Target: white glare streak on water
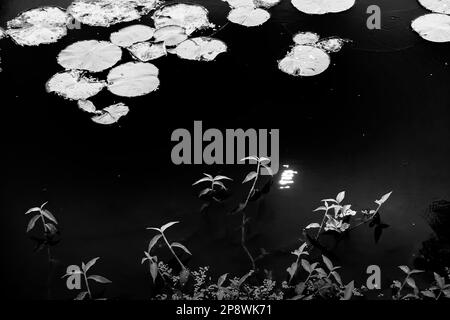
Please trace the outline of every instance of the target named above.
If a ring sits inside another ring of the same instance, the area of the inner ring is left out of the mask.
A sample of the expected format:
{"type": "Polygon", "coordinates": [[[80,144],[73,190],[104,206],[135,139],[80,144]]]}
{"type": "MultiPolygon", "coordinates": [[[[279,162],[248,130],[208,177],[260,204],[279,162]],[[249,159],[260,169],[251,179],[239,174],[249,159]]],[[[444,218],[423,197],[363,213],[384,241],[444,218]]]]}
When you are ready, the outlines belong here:
{"type": "Polygon", "coordinates": [[[282,171],[280,180],[279,181],[280,189],[289,189],[290,187],[294,182],[294,176],[298,174],[298,172],[294,170],[289,169],[289,165],[283,165],[284,170],[282,171]]]}

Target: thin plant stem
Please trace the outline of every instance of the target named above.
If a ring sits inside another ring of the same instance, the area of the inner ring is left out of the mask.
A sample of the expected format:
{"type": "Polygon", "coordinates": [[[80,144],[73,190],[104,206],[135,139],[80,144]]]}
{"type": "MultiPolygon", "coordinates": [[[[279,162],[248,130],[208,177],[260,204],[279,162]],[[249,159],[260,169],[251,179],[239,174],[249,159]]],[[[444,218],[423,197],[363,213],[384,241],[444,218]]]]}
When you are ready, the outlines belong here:
{"type": "Polygon", "coordinates": [[[320,227],[316,235],[315,240],[319,240],[318,239],[320,235],[321,230],[322,232],[323,225],[324,225],[328,210],[329,210],[328,207],[327,208],[324,214],[320,227]]]}
{"type": "Polygon", "coordinates": [[[84,277],[85,283],[89,298],[92,299],[92,296],[89,285],[86,273],[84,272],[83,271],[83,275],[84,277]]]}
{"type": "Polygon", "coordinates": [[[378,212],[381,207],[381,205],[378,205],[377,209],[375,211],[370,217],[354,226],[348,229],[348,231],[349,231],[353,230],[362,225],[365,224],[373,219],[378,212]]]}
{"type": "Polygon", "coordinates": [[[163,232],[161,232],[161,234],[165,242],[172,254],[180,265],[182,269],[183,270],[187,269],[186,268],[176,254],[169,243],[163,232]]]}
{"type": "Polygon", "coordinates": [[[247,219],[245,212],[245,210],[251,197],[254,192],[257,181],[259,176],[260,170],[260,162],[258,161],[256,173],[256,176],[254,180],[251,188],[247,196],[246,200],[244,204],[244,209],[242,213],[241,235],[241,245],[244,250],[248,256],[251,262],[253,271],[257,269],[256,268],[255,260],[248,249],[246,245],[245,236],[245,226],[247,219]]]}

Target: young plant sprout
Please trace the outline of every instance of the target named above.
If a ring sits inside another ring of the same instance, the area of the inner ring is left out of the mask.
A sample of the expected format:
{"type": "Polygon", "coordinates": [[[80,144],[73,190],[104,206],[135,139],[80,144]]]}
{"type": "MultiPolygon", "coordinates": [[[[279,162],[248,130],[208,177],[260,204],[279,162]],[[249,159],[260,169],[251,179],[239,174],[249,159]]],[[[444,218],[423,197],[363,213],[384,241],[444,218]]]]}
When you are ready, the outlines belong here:
{"type": "Polygon", "coordinates": [[[450,298],[450,284],[446,284],[445,282],[445,278],[434,272],[435,285],[426,290],[420,292],[423,296],[437,300],[443,295],[447,298],[450,298]]]}
{"type": "Polygon", "coordinates": [[[164,233],[167,229],[176,224],[180,222],[176,221],[174,222],[170,222],[164,225],[159,228],[152,227],[148,227],[147,229],[154,230],[160,233],[153,237],[149,244],[148,252],[145,252],[146,257],[142,261],[143,264],[148,258],[150,265],[150,271],[154,282],[158,274],[157,265],[157,261],[156,257],[151,257],[150,252],[154,245],[162,238],[169,249],[171,253],[181,267],[180,279],[180,283],[184,284],[189,276],[189,272],[175,252],[173,248],[179,248],[188,254],[192,255],[190,251],[186,247],[180,243],[176,242],[169,243],[168,239],[164,233]]]}
{"type": "Polygon", "coordinates": [[[394,280],[392,285],[391,287],[396,290],[396,292],[393,296],[393,299],[398,300],[403,300],[413,298],[419,298],[419,290],[414,279],[412,277],[413,274],[421,273],[425,271],[419,270],[414,270],[416,269],[411,270],[408,266],[404,265],[398,267],[407,275],[402,283],[400,281],[394,280]],[[402,290],[404,289],[405,285],[408,285],[413,291],[413,293],[409,293],[404,296],[402,296],[402,290]]]}
{"type": "MultiPolygon", "coordinates": [[[[82,262],[81,269],[77,266],[73,266],[74,268],[68,270],[66,274],[62,278],[82,275],[83,277],[86,288],[86,290],[79,293],[75,299],[76,300],[84,300],[87,296],[91,301],[93,298],[92,292],[89,284],[89,279],[99,283],[105,284],[112,283],[111,281],[104,277],[99,275],[92,275],[88,276],[87,274],[91,267],[93,267],[99,258],[98,256],[87,263],[82,262]]],[[[70,278],[66,281],[69,282],[70,278]]]]}
{"type": "Polygon", "coordinates": [[[201,190],[199,193],[199,198],[206,196],[210,196],[213,199],[218,202],[220,201],[215,195],[218,191],[227,190],[227,188],[222,181],[224,180],[228,180],[232,181],[232,179],[228,177],[222,175],[218,175],[214,177],[211,175],[204,173],[205,177],[202,178],[193,183],[192,186],[194,186],[198,184],[206,182],[210,184],[210,186],[206,188],[201,190]],[[214,187],[217,186],[217,188],[214,187]]]}
{"type": "Polygon", "coordinates": [[[240,160],[241,162],[249,160],[256,161],[257,166],[255,171],[249,172],[245,178],[242,183],[244,184],[248,182],[253,181],[253,182],[244,202],[239,204],[239,206],[232,213],[237,213],[242,212],[242,220],[240,228],[241,230],[241,245],[244,251],[245,251],[251,262],[252,270],[256,270],[255,258],[252,255],[246,245],[246,231],[245,227],[249,220],[245,212],[246,209],[250,200],[256,200],[262,193],[266,193],[270,187],[270,183],[265,186],[261,191],[256,189],[256,185],[258,181],[261,171],[262,167],[266,169],[270,174],[272,172],[267,163],[270,163],[270,159],[266,157],[249,156],[244,158],[240,160]]]}

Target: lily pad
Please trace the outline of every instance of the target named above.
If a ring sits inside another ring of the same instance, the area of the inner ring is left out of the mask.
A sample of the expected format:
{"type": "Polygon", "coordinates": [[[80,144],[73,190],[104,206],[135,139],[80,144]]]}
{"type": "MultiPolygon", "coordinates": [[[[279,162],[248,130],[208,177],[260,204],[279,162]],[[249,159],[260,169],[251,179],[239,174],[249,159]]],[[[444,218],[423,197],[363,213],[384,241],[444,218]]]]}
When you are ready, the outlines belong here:
{"type": "Polygon", "coordinates": [[[116,45],[122,47],[128,47],[136,43],[143,42],[148,40],[152,38],[155,30],[149,26],[143,25],[131,25],[133,26],[126,27],[122,29],[117,32],[112,33],[110,37],[111,42],[116,45]]]}
{"type": "Polygon", "coordinates": [[[158,78],[159,71],[157,67],[150,63],[132,62],[128,62],[112,69],[109,73],[107,79],[109,91],[116,95],[126,97],[135,97],[145,95],[156,90],[159,86],[160,82],[158,78]]]}
{"type": "Polygon", "coordinates": [[[328,54],[324,51],[322,49],[310,46],[301,45],[297,45],[288,53],[286,57],[279,61],[278,65],[280,70],[291,75],[296,76],[314,76],[319,74],[325,71],[329,67],[330,63],[330,58],[328,54]]]}
{"type": "Polygon", "coordinates": [[[230,11],[228,16],[228,20],[234,23],[242,25],[248,27],[252,27],[261,25],[267,21],[270,17],[270,13],[265,10],[260,8],[246,7],[239,7],[230,11]]]}
{"type": "Polygon", "coordinates": [[[103,81],[85,76],[82,71],[69,71],[55,74],[47,83],[46,86],[48,92],[52,92],[67,99],[74,100],[86,100],[100,92],[107,84],[103,81]]]}
{"type": "Polygon", "coordinates": [[[58,63],[67,70],[74,70],[74,69],[91,71],[92,72],[99,72],[107,69],[115,65],[122,58],[122,52],[121,48],[107,41],[85,40],[70,45],[65,49],[61,51],[57,58],[58,63]]]}
{"type": "Polygon", "coordinates": [[[37,46],[41,44],[47,44],[56,42],[67,34],[67,24],[69,17],[66,12],[56,7],[40,7],[22,13],[12,20],[8,21],[6,33],[18,44],[22,46],[37,46]]]}
{"type": "Polygon", "coordinates": [[[175,51],[177,55],[181,58],[190,60],[205,61],[211,61],[215,59],[219,54],[227,51],[227,47],[225,43],[219,40],[213,38],[205,37],[197,37],[185,41],[178,45],[175,51]]]}
{"type": "Polygon", "coordinates": [[[413,21],[411,25],[414,31],[418,33],[423,39],[433,42],[450,42],[450,16],[436,13],[432,13],[421,16],[413,21]]]}
{"type": "Polygon", "coordinates": [[[316,44],[316,46],[328,52],[339,52],[345,44],[346,40],[339,38],[335,37],[331,37],[329,38],[323,39],[316,44]]]}
{"type": "Polygon", "coordinates": [[[147,14],[159,4],[159,0],[76,0],[71,4],[67,10],[73,17],[82,23],[88,25],[93,26],[108,27],[114,24],[136,20],[147,14]]]}
{"type": "Polygon", "coordinates": [[[280,3],[281,0],[255,0],[255,5],[258,7],[266,8],[267,9],[272,7],[280,3]]]}
{"type": "Polygon", "coordinates": [[[98,114],[96,115],[91,118],[94,122],[99,124],[108,125],[113,124],[119,121],[120,118],[127,115],[129,111],[129,109],[126,105],[122,103],[118,103],[97,111],[98,114]]]}
{"type": "Polygon", "coordinates": [[[420,4],[427,9],[436,13],[450,14],[450,0],[419,0],[420,4]]]}
{"type": "Polygon", "coordinates": [[[164,43],[157,43],[144,42],[135,44],[128,48],[128,49],[133,56],[140,61],[145,62],[159,58],[167,55],[166,47],[165,47],[164,43]]]}
{"type": "Polygon", "coordinates": [[[221,0],[228,3],[230,7],[234,8],[243,7],[256,7],[255,2],[252,0],[221,0]]]}
{"type": "Polygon", "coordinates": [[[202,6],[198,5],[185,4],[181,3],[177,3],[164,6],[154,12],[153,16],[154,24],[157,29],[167,26],[176,25],[184,28],[187,35],[189,35],[196,30],[198,30],[213,27],[215,26],[209,22],[208,15],[208,10],[202,6]]]}
{"type": "Polygon", "coordinates": [[[80,109],[86,112],[91,113],[97,113],[97,111],[95,105],[89,100],[78,100],[77,104],[78,104],[79,109],[80,109]]]}
{"type": "Polygon", "coordinates": [[[165,26],[160,28],[156,30],[154,34],[154,38],[155,42],[162,42],[167,46],[175,46],[187,39],[188,37],[184,28],[180,26],[176,25],[168,25],[170,26],[165,26]]]}
{"type": "Polygon", "coordinates": [[[291,0],[294,7],[300,11],[309,14],[315,14],[319,15],[329,13],[336,13],[345,11],[351,8],[355,4],[355,0],[291,0]]]}
{"type": "Polygon", "coordinates": [[[301,45],[313,45],[319,41],[320,37],[318,34],[311,32],[300,32],[295,35],[294,34],[293,40],[296,44],[301,45]]]}

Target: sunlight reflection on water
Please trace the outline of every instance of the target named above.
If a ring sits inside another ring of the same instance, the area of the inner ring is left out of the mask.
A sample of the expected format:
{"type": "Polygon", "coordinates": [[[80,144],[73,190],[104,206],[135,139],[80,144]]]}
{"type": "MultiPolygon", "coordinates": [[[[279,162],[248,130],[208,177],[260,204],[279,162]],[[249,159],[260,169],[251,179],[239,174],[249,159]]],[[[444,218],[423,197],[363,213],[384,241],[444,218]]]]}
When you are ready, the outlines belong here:
{"type": "Polygon", "coordinates": [[[290,169],[289,170],[289,165],[283,165],[284,170],[282,171],[280,180],[279,181],[280,189],[289,189],[294,182],[294,176],[298,174],[298,172],[294,170],[290,169]]]}

